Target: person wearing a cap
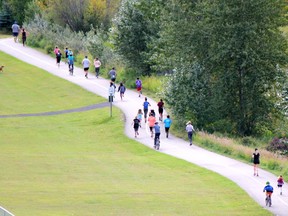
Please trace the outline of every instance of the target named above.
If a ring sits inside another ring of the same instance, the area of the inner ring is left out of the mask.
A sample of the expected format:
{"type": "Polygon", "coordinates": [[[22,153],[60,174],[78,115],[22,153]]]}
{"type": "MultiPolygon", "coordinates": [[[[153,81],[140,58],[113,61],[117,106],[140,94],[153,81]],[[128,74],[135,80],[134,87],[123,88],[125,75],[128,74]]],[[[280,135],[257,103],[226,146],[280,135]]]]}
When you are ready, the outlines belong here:
{"type": "Polygon", "coordinates": [[[191,121],[188,121],[186,124],[186,129],[188,136],[189,141],[190,143],[190,147],[192,144],[192,138],[194,130],[194,128],[191,123],[191,121]]]}
{"type": "Polygon", "coordinates": [[[159,122],[155,122],[154,128],[155,132],[154,145],[156,145],[156,139],[158,138],[160,142],[160,127],[158,123],[159,122]]]}

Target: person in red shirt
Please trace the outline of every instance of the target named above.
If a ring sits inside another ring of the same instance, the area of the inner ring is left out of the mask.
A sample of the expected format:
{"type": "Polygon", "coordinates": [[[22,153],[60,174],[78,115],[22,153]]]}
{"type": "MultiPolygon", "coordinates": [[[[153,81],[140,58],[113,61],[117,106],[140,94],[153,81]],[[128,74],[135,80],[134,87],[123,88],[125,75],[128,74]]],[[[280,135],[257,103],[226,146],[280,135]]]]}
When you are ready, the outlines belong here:
{"type": "Polygon", "coordinates": [[[163,117],[163,113],[164,103],[162,99],[161,98],[157,105],[158,107],[159,117],[159,121],[162,121],[163,117]]]}

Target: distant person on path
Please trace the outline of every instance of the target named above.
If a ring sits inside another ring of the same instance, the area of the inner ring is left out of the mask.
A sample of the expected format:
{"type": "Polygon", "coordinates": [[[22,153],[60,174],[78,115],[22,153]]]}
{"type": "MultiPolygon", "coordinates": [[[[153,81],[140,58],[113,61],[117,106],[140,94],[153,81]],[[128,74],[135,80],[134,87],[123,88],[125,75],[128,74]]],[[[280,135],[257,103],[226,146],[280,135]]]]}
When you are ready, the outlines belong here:
{"type": "Polygon", "coordinates": [[[74,58],[73,54],[70,54],[68,57],[68,62],[69,74],[72,75],[73,75],[74,67],[74,58]]]}
{"type": "Polygon", "coordinates": [[[115,93],[116,87],[113,82],[110,82],[110,85],[108,91],[109,96],[108,94],[109,98],[111,95],[113,99],[115,97],[115,93]]]}
{"type": "Polygon", "coordinates": [[[25,29],[23,28],[21,33],[22,35],[22,42],[24,48],[27,38],[27,33],[25,29]]]}
{"type": "Polygon", "coordinates": [[[59,51],[61,52],[59,48],[56,46],[53,52],[54,52],[56,59],[56,66],[57,64],[57,55],[59,51]]]}
{"type": "Polygon", "coordinates": [[[12,32],[14,39],[15,44],[17,41],[18,43],[18,36],[20,31],[20,27],[17,23],[17,22],[16,20],[12,26],[12,32]]]}
{"type": "Polygon", "coordinates": [[[66,59],[65,64],[68,63],[69,51],[67,47],[66,46],[64,53],[65,51],[65,57],[66,59]]]}
{"type": "Polygon", "coordinates": [[[115,82],[116,80],[117,73],[116,72],[115,67],[113,67],[112,70],[109,71],[109,75],[112,82],[115,82]]]}
{"type": "Polygon", "coordinates": [[[101,63],[99,59],[97,57],[94,59],[94,63],[96,76],[98,79],[99,76],[101,63]]]}
{"type": "Polygon", "coordinates": [[[193,143],[192,142],[193,135],[194,129],[193,124],[192,126],[191,121],[188,121],[186,124],[186,130],[188,137],[190,145],[191,147],[193,143]]]}
{"type": "Polygon", "coordinates": [[[153,137],[153,130],[156,122],[156,118],[152,115],[149,115],[148,121],[149,127],[151,134],[152,139],[153,137]]]}
{"type": "Polygon", "coordinates": [[[126,88],[122,82],[121,82],[118,88],[118,92],[120,92],[120,95],[121,101],[124,96],[124,94],[126,90],[126,88]]]}
{"type": "Polygon", "coordinates": [[[144,115],[145,122],[146,124],[147,120],[148,107],[151,106],[149,102],[147,101],[147,97],[145,97],[145,102],[144,100],[143,107],[144,115]]]}
{"type": "Polygon", "coordinates": [[[156,145],[156,139],[158,138],[160,142],[160,127],[158,123],[159,122],[155,122],[154,128],[155,132],[154,145],[155,147],[156,145]]]}
{"type": "Polygon", "coordinates": [[[266,192],[266,200],[269,195],[271,198],[274,189],[273,188],[270,184],[269,180],[268,182],[267,180],[266,185],[263,190],[263,192],[266,192]]]}
{"type": "Polygon", "coordinates": [[[151,109],[149,113],[149,116],[152,115],[156,118],[156,114],[154,110],[155,109],[151,109]]]}
{"type": "Polygon", "coordinates": [[[137,78],[135,83],[136,85],[136,89],[139,95],[140,98],[142,94],[142,81],[138,78],[137,78]]]}
{"type": "Polygon", "coordinates": [[[159,121],[162,121],[163,117],[163,113],[164,103],[162,99],[159,99],[161,100],[157,103],[159,115],[159,121]]]}
{"type": "Polygon", "coordinates": [[[60,63],[61,61],[62,55],[59,49],[58,52],[56,55],[56,62],[58,66],[58,69],[60,67],[60,63]]]}
{"type": "Polygon", "coordinates": [[[259,176],[258,174],[258,170],[260,162],[260,153],[259,153],[257,148],[255,148],[255,151],[252,155],[254,167],[254,176],[259,176]]]}
{"type": "Polygon", "coordinates": [[[139,109],[137,114],[137,118],[139,121],[139,125],[141,128],[141,123],[143,114],[141,109],[139,109]]]}
{"type": "Polygon", "coordinates": [[[280,195],[282,195],[282,187],[284,184],[284,180],[282,176],[283,175],[280,175],[277,180],[277,185],[280,190],[280,195]]]}
{"type": "Polygon", "coordinates": [[[134,129],[135,135],[135,137],[136,139],[138,134],[139,136],[139,131],[138,133],[140,123],[137,117],[137,115],[133,120],[132,124],[134,129]]]}
{"type": "Polygon", "coordinates": [[[169,131],[172,121],[173,120],[171,120],[169,115],[168,114],[166,119],[164,119],[164,123],[165,129],[166,137],[167,139],[169,135],[169,131]]]}
{"type": "Polygon", "coordinates": [[[85,76],[88,80],[88,70],[89,72],[90,61],[86,55],[85,57],[82,61],[83,68],[85,75],[85,76]]]}

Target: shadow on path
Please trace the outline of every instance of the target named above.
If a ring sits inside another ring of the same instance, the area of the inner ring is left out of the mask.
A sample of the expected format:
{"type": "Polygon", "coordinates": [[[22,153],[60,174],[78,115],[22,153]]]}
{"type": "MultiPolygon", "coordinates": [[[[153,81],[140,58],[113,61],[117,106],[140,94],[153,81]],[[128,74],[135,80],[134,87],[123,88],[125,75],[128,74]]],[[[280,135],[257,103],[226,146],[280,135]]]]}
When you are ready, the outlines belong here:
{"type": "Polygon", "coordinates": [[[109,102],[105,102],[103,103],[90,105],[88,106],[77,108],[67,110],[55,111],[39,113],[21,114],[2,115],[0,115],[0,118],[8,118],[21,117],[25,117],[42,116],[48,116],[64,114],[76,112],[82,112],[91,110],[101,108],[107,107],[109,106],[109,102]]]}

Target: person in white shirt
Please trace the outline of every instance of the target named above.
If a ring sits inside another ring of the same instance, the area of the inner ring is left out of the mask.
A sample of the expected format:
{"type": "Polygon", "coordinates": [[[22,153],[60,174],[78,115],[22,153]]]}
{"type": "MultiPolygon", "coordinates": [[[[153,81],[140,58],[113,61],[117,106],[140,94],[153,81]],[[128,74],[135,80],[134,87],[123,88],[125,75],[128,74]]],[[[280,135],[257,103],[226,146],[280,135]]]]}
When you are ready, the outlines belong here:
{"type": "Polygon", "coordinates": [[[97,58],[95,58],[94,61],[95,71],[97,79],[98,78],[100,70],[101,63],[99,59],[97,58]]]}
{"type": "Polygon", "coordinates": [[[88,78],[88,74],[90,63],[90,61],[86,55],[82,62],[83,67],[84,69],[85,77],[88,78]]]}
{"type": "Polygon", "coordinates": [[[12,26],[12,33],[14,38],[14,42],[17,42],[18,40],[18,36],[20,31],[20,27],[17,23],[16,20],[12,26]]]}
{"type": "Polygon", "coordinates": [[[186,124],[186,129],[188,136],[189,141],[190,143],[190,147],[192,144],[192,138],[194,130],[194,128],[191,123],[191,121],[188,121],[186,124]]]}

